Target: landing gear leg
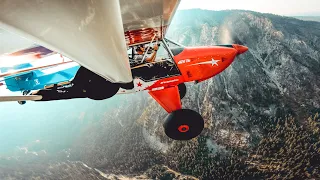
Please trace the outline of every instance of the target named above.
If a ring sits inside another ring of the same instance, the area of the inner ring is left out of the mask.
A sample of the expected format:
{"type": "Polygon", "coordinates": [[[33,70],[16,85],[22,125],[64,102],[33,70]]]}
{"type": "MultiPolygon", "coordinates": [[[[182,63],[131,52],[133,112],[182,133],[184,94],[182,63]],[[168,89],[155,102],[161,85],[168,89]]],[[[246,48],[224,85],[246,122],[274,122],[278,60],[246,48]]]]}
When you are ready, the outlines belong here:
{"type": "MultiPolygon", "coordinates": [[[[176,140],[189,140],[199,135],[202,131],[204,127],[204,121],[201,115],[193,110],[187,109],[182,109],[181,101],[179,97],[179,88],[176,86],[154,91],[149,91],[149,93],[169,114],[163,125],[165,133],[169,138],[176,140]]],[[[183,97],[184,94],[182,90],[180,97],[183,97]]]]}
{"type": "Polygon", "coordinates": [[[179,95],[180,93],[180,99],[183,99],[185,97],[187,89],[185,84],[183,83],[182,83],[178,85],[179,95]]]}

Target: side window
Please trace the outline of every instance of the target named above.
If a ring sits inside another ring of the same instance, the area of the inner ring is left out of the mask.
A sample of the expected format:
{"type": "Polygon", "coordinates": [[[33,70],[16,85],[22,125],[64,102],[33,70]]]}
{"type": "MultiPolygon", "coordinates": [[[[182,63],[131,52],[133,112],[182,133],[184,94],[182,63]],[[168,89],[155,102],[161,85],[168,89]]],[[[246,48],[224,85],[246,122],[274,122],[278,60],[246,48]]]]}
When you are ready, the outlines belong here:
{"type": "MultiPolygon", "coordinates": [[[[169,77],[176,76],[180,75],[180,72],[164,45],[162,41],[158,41],[160,42],[147,43],[149,44],[144,44],[142,48],[143,48],[145,54],[142,55],[138,55],[134,54],[133,60],[130,64],[133,77],[134,78],[139,78],[147,82],[148,81],[153,81],[169,77]],[[158,44],[158,48],[156,48],[157,46],[158,44]]],[[[141,45],[138,46],[141,47],[141,45]]],[[[128,54],[129,56],[129,51],[128,54]]]]}
{"type": "Polygon", "coordinates": [[[165,39],[166,42],[169,48],[179,48],[184,47],[184,46],[178,43],[173,41],[174,40],[165,39]]]}
{"type": "Polygon", "coordinates": [[[127,53],[129,58],[129,60],[133,59],[133,48],[132,47],[128,47],[127,49],[127,53]]]}
{"type": "Polygon", "coordinates": [[[156,57],[156,61],[168,61],[173,62],[170,55],[169,54],[169,53],[164,47],[163,43],[161,41],[156,57]]]}

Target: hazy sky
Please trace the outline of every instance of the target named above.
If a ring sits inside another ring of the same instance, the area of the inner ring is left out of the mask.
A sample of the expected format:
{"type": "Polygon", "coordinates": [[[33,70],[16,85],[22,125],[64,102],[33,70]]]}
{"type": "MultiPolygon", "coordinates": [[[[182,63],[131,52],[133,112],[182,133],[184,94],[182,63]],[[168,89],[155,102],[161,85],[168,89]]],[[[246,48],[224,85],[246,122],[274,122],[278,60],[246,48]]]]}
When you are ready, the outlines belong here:
{"type": "Polygon", "coordinates": [[[256,11],[260,12],[277,14],[282,15],[307,15],[320,16],[320,0],[181,0],[180,4],[179,9],[186,9],[197,8],[215,10],[236,9],[240,9],[256,11]]]}

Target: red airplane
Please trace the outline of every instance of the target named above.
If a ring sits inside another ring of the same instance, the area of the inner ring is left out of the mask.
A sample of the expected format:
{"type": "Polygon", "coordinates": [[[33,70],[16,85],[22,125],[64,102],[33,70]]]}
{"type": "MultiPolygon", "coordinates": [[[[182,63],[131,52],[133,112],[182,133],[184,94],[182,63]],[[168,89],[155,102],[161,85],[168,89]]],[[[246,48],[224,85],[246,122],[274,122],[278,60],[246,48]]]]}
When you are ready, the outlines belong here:
{"type": "MultiPolygon", "coordinates": [[[[108,7],[103,8],[106,2],[97,0],[93,2],[77,3],[67,1],[53,1],[40,4],[36,1],[20,2],[19,6],[11,7],[10,3],[0,5],[0,21],[4,22],[6,29],[25,36],[55,52],[62,54],[80,64],[78,70],[72,79],[67,81],[63,80],[52,83],[44,83],[43,88],[36,89],[31,86],[24,89],[24,91],[33,91],[29,96],[0,96],[0,101],[23,101],[27,100],[46,101],[80,98],[88,98],[96,100],[103,100],[118,94],[137,92],[146,90],[169,114],[164,123],[164,130],[166,135],[175,140],[189,140],[199,135],[204,127],[204,120],[200,114],[192,110],[182,108],[181,100],[186,94],[185,82],[194,82],[198,83],[213,77],[226,69],[238,55],[242,54],[249,49],[245,46],[236,44],[199,47],[185,47],[171,40],[165,38],[165,34],[178,5],[180,0],[154,0],[148,1],[140,0],[134,1],[116,0],[108,1],[108,7]],[[64,27],[59,27],[64,19],[58,25],[49,20],[62,18],[40,10],[47,7],[54,7],[67,14],[67,23],[79,18],[81,9],[86,12],[83,21],[79,24],[72,24],[64,27]],[[22,17],[31,17],[35,20],[30,25],[20,24],[22,17]],[[18,8],[14,13],[6,14],[7,9],[18,8]],[[78,11],[70,12],[75,5],[78,11]],[[31,25],[38,25],[36,31],[31,25]],[[42,13],[40,18],[38,13],[42,13]]],[[[10,76],[19,81],[21,74],[28,73],[32,70],[52,67],[47,65],[10,72],[10,76]]],[[[27,80],[37,82],[39,87],[39,76],[27,80]]],[[[44,76],[49,75],[44,72],[44,76]]]]}

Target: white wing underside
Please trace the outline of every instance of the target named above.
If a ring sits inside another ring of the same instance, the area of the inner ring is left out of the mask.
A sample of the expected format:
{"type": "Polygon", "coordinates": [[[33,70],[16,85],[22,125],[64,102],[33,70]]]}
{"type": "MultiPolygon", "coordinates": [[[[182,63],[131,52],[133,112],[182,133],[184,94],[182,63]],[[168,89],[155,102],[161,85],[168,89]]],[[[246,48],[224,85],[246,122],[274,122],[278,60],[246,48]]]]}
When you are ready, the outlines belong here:
{"type": "Polygon", "coordinates": [[[127,53],[120,7],[118,0],[83,0],[79,1],[69,0],[26,0],[0,0],[0,28],[4,29],[19,35],[35,43],[62,54],[112,82],[131,82],[132,78],[127,53]]]}
{"type": "Polygon", "coordinates": [[[132,82],[132,77],[127,52],[126,45],[130,45],[150,41],[156,35],[162,39],[179,4],[180,0],[77,0],[0,0],[0,54],[11,53],[37,44],[59,53],[87,68],[99,75],[113,82],[132,82]]]}

